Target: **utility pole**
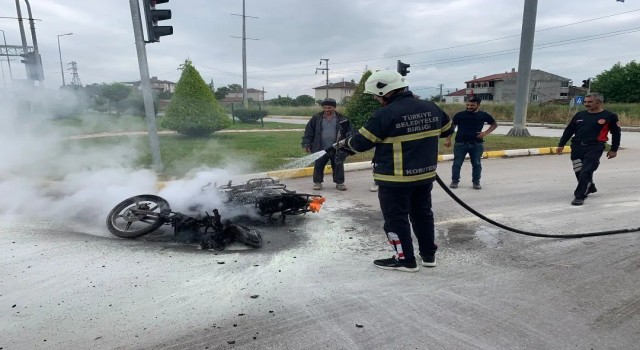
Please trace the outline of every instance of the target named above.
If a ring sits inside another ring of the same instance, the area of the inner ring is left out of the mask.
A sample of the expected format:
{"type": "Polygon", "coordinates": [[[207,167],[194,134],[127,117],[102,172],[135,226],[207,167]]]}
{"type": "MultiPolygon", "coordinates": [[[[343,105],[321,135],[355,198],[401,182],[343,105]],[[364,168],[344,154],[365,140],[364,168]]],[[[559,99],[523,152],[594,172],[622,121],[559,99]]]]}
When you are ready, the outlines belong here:
{"type": "MultiPolygon", "coordinates": [[[[243,10],[242,15],[236,14],[231,14],[233,15],[242,17],[242,52],[243,74],[243,106],[245,109],[248,108],[247,80],[247,74],[246,61],[247,63],[246,54],[246,39],[253,40],[257,40],[259,39],[246,38],[246,18],[248,17],[257,19],[259,17],[247,16],[245,10],[245,0],[243,0],[243,10]]],[[[237,38],[237,37],[231,36],[237,38]]]]}
{"type": "Polygon", "coordinates": [[[6,80],[5,81],[4,67],[2,61],[0,61],[0,68],[2,72],[3,86],[5,88],[7,87],[6,80]]]}
{"type": "Polygon", "coordinates": [[[141,79],[141,88],[145,110],[145,114],[149,136],[150,147],[154,169],[158,172],[163,172],[163,166],[160,153],[159,140],[157,132],[156,119],[151,89],[145,43],[143,33],[141,15],[138,0],[129,0],[136,48],[141,79]]]}
{"type": "Polygon", "coordinates": [[[526,116],[529,99],[529,88],[534,38],[538,0],[525,0],[524,5],[521,38],[519,57],[519,62],[516,85],[515,115],[512,129],[508,132],[507,136],[531,136],[526,128],[526,116]]]}
{"type": "Polygon", "coordinates": [[[439,99],[442,100],[443,96],[443,84],[439,84],[438,87],[439,85],[439,99]]]}
{"type": "Polygon", "coordinates": [[[39,51],[35,29],[35,26],[30,5],[29,0],[24,0],[26,4],[28,13],[33,46],[34,50],[34,56],[36,65],[35,69],[37,70],[37,80],[39,81],[39,85],[42,86],[44,78],[44,74],[43,70],[41,57],[39,51]]]}
{"type": "MultiPolygon", "coordinates": [[[[20,33],[21,37],[21,41],[23,52],[25,55],[28,51],[28,50],[26,38],[21,11],[21,8],[19,0],[15,0],[16,7],[18,20],[19,24],[20,33]]],[[[25,68],[27,75],[28,77],[30,72],[30,71],[29,67],[25,64],[25,68]]]]}
{"type": "Polygon", "coordinates": [[[66,85],[64,73],[64,69],[61,52],[60,37],[65,36],[73,35],[73,33],[67,33],[65,34],[61,34],[57,35],[57,39],[59,55],[59,60],[61,73],[62,85],[64,87],[66,85]]]}
{"type": "Polygon", "coordinates": [[[76,61],[73,61],[68,64],[72,67],[67,70],[71,70],[72,72],[72,79],[71,84],[72,86],[81,87],[82,85],[79,76],[78,72],[77,63],[76,61]]]}
{"type": "Polygon", "coordinates": [[[326,98],[329,98],[329,67],[328,63],[329,59],[322,59],[321,57],[319,65],[322,65],[323,60],[325,63],[325,68],[316,68],[316,75],[318,71],[322,71],[323,72],[321,73],[326,75],[326,87],[325,85],[326,91],[326,98]]]}
{"type": "Polygon", "coordinates": [[[8,66],[10,78],[13,84],[13,78],[11,65],[9,57],[9,48],[8,50],[6,39],[5,32],[4,30],[0,30],[1,31],[2,31],[5,49],[6,58],[8,66]]]}

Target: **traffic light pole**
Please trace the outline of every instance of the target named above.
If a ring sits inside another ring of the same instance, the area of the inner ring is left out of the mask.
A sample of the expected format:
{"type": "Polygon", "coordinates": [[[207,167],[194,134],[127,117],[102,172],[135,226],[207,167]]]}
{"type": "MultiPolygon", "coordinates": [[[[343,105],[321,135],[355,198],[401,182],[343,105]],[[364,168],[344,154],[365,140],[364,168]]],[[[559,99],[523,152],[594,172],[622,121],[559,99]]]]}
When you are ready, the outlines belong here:
{"type": "Polygon", "coordinates": [[[150,144],[150,149],[154,168],[158,173],[163,171],[163,166],[160,154],[159,140],[157,131],[156,120],[150,82],[149,72],[142,26],[141,14],[138,0],[129,0],[130,4],[132,19],[136,47],[138,59],[141,81],[141,88],[142,92],[150,144]]]}
{"type": "Polygon", "coordinates": [[[39,51],[34,21],[30,5],[29,0],[24,0],[27,7],[27,11],[29,18],[30,27],[32,39],[32,42],[34,50],[34,54],[36,67],[35,67],[37,74],[37,79],[39,82],[39,86],[43,86],[44,74],[41,58],[39,51]]]}
{"type": "MultiPolygon", "coordinates": [[[[19,28],[21,37],[21,41],[22,45],[23,53],[27,53],[28,52],[27,45],[26,36],[23,23],[21,8],[19,0],[15,0],[17,15],[19,24],[19,28]]],[[[25,64],[25,68],[27,75],[28,77],[29,75],[29,67],[25,64]]]]}
{"type": "Polygon", "coordinates": [[[521,38],[520,46],[518,71],[516,81],[516,88],[515,111],[513,125],[512,129],[508,132],[508,136],[526,137],[530,135],[526,127],[526,117],[530,94],[529,90],[535,28],[536,21],[538,0],[525,0],[524,5],[521,38]]]}

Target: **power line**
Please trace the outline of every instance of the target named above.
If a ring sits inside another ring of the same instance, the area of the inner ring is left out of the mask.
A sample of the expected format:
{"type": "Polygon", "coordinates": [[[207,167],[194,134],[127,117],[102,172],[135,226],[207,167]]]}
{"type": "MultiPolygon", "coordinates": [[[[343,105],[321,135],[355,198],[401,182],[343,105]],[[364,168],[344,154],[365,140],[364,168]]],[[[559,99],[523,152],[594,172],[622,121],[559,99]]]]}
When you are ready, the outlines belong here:
{"type": "MultiPolygon", "coordinates": [[[[595,39],[599,39],[622,35],[640,31],[640,27],[636,27],[628,29],[605,33],[597,34],[581,37],[534,45],[535,48],[539,49],[543,49],[552,47],[563,46],[570,44],[578,43],[595,39]]],[[[470,60],[494,57],[504,55],[512,54],[518,52],[519,48],[514,48],[512,49],[508,49],[482,53],[435,60],[413,63],[412,66],[422,66],[441,63],[452,63],[470,60]]]]}
{"type": "MultiPolygon", "coordinates": [[[[507,49],[487,52],[483,53],[452,57],[434,60],[412,63],[412,67],[419,67],[447,63],[453,63],[490,58],[500,56],[514,54],[518,52],[520,48],[507,49]]],[[[640,31],[640,27],[619,30],[605,33],[594,34],[586,36],[567,39],[534,45],[534,49],[543,49],[561,46],[594,40],[612,37],[636,32],[640,31]]],[[[269,81],[268,78],[297,77],[305,77],[309,74],[298,74],[282,75],[279,74],[275,75],[251,75],[256,78],[260,77],[264,80],[269,81]]],[[[347,71],[338,71],[334,74],[342,74],[357,73],[361,70],[351,70],[347,71]]],[[[223,71],[216,69],[215,70],[231,75],[239,75],[241,74],[223,71]]],[[[383,67],[382,68],[391,70],[391,66],[383,67]]],[[[210,69],[214,69],[203,66],[201,68],[210,69]]]]}
{"type": "MultiPolygon", "coordinates": [[[[333,64],[343,64],[356,63],[368,61],[402,57],[406,56],[447,50],[457,48],[464,47],[497,41],[521,36],[519,34],[515,34],[509,36],[485,40],[472,43],[464,44],[441,48],[432,49],[413,53],[387,56],[375,58],[368,58],[348,61],[336,62],[333,64]]],[[[640,9],[632,10],[608,15],[570,23],[537,30],[535,31],[538,32],[546,31],[575,25],[594,21],[640,11],[640,9]]],[[[316,66],[297,66],[299,67],[277,68],[260,70],[257,72],[273,71],[292,70],[312,68],[316,66]]]]}
{"type": "MultiPolygon", "coordinates": [[[[364,59],[351,61],[339,62],[334,63],[339,64],[356,63],[365,61],[391,58],[395,58],[420,54],[447,50],[457,48],[464,47],[486,43],[507,39],[516,37],[520,37],[520,34],[513,35],[481,41],[442,48],[433,49],[406,54],[394,55],[371,59],[364,59]]],[[[640,11],[640,9],[633,10],[619,13],[595,18],[585,20],[552,27],[537,30],[534,32],[540,32],[575,25],[607,18],[629,13],[634,12],[640,11]]]]}

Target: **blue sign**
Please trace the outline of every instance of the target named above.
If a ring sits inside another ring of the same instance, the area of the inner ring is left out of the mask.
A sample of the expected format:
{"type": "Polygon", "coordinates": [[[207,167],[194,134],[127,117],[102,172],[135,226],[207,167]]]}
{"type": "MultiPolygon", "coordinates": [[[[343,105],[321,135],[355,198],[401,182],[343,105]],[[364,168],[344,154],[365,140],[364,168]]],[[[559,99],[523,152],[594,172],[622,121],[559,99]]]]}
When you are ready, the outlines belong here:
{"type": "Polygon", "coordinates": [[[575,96],[575,105],[583,105],[584,97],[585,96],[575,96]]]}

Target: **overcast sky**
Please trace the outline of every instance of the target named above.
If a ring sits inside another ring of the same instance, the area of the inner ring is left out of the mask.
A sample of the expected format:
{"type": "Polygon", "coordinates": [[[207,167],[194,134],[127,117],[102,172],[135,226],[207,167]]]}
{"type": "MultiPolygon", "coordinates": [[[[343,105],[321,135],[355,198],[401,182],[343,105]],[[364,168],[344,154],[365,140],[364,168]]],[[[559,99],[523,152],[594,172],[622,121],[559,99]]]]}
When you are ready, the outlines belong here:
{"type": "MultiPolygon", "coordinates": [[[[518,53],[524,0],[276,0],[246,0],[246,14],[257,18],[247,18],[247,37],[260,40],[247,40],[248,88],[265,89],[267,98],[313,94],[313,88],[324,84],[325,76],[314,73],[322,58],[329,58],[330,82],[353,79],[357,82],[366,68],[395,69],[397,60],[411,64],[409,81],[415,93],[425,97],[438,94],[437,85],[443,84],[443,93],[464,87],[464,82],[473,78],[507,71],[518,67],[518,53]]],[[[57,34],[74,33],[60,38],[63,62],[77,61],[82,84],[140,80],[128,0],[31,0],[36,29],[45,72],[45,86],[55,88],[61,85],[60,63],[58,57],[57,34]]],[[[640,56],[640,4],[632,0],[623,3],[613,0],[540,0],[538,6],[533,68],[547,71],[573,80],[576,84],[609,68],[618,61],[626,63],[640,56]]],[[[242,14],[242,0],[173,0],[157,7],[172,9],[173,19],[160,23],[173,25],[175,35],[162,37],[161,42],[147,45],[150,75],[177,82],[179,76],[178,66],[189,57],[208,83],[212,78],[216,86],[242,82],[242,40],[230,36],[242,36],[242,18],[231,14],[242,14]]],[[[8,45],[20,45],[20,36],[17,20],[0,18],[0,29],[5,31],[8,45]]],[[[15,0],[0,0],[0,16],[16,17],[15,0]]],[[[16,57],[11,68],[16,78],[25,78],[24,68],[16,57]]],[[[28,39],[31,46],[28,22],[24,21],[28,39]]],[[[2,65],[8,80],[7,64],[5,60],[2,65]]],[[[66,81],[72,80],[67,70],[66,81]]]]}

